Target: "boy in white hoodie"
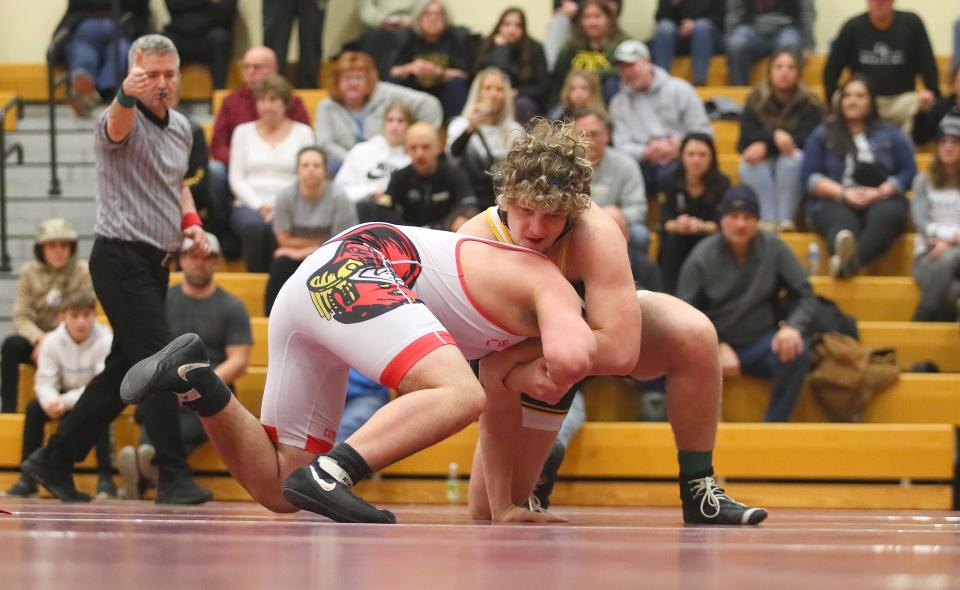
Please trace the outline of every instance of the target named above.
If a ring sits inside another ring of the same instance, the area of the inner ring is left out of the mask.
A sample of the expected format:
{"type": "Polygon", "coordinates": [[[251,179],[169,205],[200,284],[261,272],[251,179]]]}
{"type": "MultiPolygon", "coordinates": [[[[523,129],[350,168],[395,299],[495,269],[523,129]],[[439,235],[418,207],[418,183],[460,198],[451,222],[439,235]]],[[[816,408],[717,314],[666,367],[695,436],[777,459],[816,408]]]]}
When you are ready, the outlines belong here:
{"type": "MultiPolygon", "coordinates": [[[[34,389],[37,397],[26,406],[22,450],[23,460],[43,445],[44,425],[47,421],[58,419],[71,410],[92,378],[104,368],[105,360],[111,348],[113,336],[108,327],[96,321],[96,300],[92,290],[80,289],[65,295],[59,314],[60,323],[43,341],[39,352],[34,389]]],[[[98,472],[97,497],[116,497],[117,489],[112,479],[110,430],[106,429],[101,435],[96,445],[98,472]]],[[[37,483],[23,476],[4,493],[8,496],[32,496],[37,494],[37,483]]]]}

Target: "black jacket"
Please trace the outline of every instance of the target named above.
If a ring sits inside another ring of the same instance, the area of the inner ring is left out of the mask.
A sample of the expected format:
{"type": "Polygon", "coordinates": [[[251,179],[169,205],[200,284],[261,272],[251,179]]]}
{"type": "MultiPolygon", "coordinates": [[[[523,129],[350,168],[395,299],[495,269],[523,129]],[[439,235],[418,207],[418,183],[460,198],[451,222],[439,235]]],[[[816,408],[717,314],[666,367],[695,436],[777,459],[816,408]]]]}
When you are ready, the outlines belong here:
{"type": "Polygon", "coordinates": [[[166,4],[171,17],[170,22],[165,26],[165,30],[182,35],[197,35],[202,34],[216,27],[224,28],[228,31],[232,31],[237,12],[237,0],[221,0],[215,3],[208,0],[166,0],[166,4]]]}

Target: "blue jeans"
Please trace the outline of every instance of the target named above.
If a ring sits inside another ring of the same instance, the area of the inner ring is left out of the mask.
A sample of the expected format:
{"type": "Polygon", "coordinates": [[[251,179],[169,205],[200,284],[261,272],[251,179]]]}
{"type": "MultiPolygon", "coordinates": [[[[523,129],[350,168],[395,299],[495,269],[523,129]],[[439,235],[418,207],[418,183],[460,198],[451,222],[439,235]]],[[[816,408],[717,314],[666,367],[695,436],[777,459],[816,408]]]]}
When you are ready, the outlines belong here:
{"type": "Polygon", "coordinates": [[[726,37],[726,49],[728,61],[729,83],[736,86],[745,86],[750,84],[750,69],[755,60],[773,53],[781,49],[788,49],[799,52],[802,48],[802,37],[799,29],[793,26],[785,26],[773,34],[765,35],[758,33],[749,25],[740,25],[726,37]]]}
{"type": "Polygon", "coordinates": [[[70,72],[81,70],[92,75],[97,90],[111,90],[116,89],[127,72],[127,54],[132,42],[123,37],[110,18],[90,18],[82,21],[75,30],[68,44],[67,51],[67,65],[70,72]]]}
{"type": "Polygon", "coordinates": [[[739,360],[742,374],[772,379],[770,400],[763,421],[768,422],[788,422],[791,412],[800,393],[811,364],[811,355],[808,343],[804,341],[804,350],[790,363],[782,363],[771,347],[775,332],[769,332],[752,343],[744,346],[734,348],[739,360]]]}
{"type": "Polygon", "coordinates": [[[705,85],[712,55],[720,51],[722,47],[722,36],[714,23],[707,19],[697,19],[691,36],[687,39],[681,39],[678,34],[679,26],[671,20],[663,19],[656,23],[651,49],[654,63],[669,72],[671,68],[674,57],[677,53],[691,55],[693,62],[693,83],[699,85],[705,85]]]}
{"type": "Polygon", "coordinates": [[[748,164],[741,158],[739,174],[740,182],[750,187],[757,193],[760,204],[760,217],[761,221],[777,223],[783,221],[794,220],[802,198],[801,171],[804,153],[798,149],[791,156],[777,155],[755,164],[748,164]]]}
{"type": "Polygon", "coordinates": [[[348,438],[366,422],[375,412],[385,405],[385,401],[382,395],[378,394],[372,394],[370,395],[360,395],[347,397],[339,428],[337,433],[336,442],[340,443],[344,441],[348,438]]]}

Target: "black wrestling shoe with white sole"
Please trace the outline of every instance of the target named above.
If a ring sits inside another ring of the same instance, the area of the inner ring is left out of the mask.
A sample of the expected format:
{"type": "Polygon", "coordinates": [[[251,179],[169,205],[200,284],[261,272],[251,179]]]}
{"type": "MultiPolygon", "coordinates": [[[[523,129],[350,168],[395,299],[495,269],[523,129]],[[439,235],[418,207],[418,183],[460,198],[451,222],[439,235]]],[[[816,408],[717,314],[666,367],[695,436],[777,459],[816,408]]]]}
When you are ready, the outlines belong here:
{"type": "Polygon", "coordinates": [[[189,333],[178,337],[156,353],[136,363],[126,374],[121,384],[120,395],[125,404],[135,404],[150,396],[163,392],[185,393],[193,388],[187,380],[187,374],[193,369],[211,367],[204,343],[198,335],[189,333]]]}
{"type": "Polygon", "coordinates": [[[359,523],[392,524],[396,523],[396,517],[392,512],[376,508],[353,493],[351,489],[353,483],[341,467],[333,460],[325,456],[320,456],[304,467],[297,469],[284,481],[282,492],[285,499],[299,508],[319,514],[339,523],[359,523]]]}
{"type": "Polygon", "coordinates": [[[680,477],[680,493],[682,502],[684,523],[690,524],[733,525],[758,525],[769,516],[765,509],[749,507],[732,499],[718,486],[712,470],[689,478],[680,477]]]}

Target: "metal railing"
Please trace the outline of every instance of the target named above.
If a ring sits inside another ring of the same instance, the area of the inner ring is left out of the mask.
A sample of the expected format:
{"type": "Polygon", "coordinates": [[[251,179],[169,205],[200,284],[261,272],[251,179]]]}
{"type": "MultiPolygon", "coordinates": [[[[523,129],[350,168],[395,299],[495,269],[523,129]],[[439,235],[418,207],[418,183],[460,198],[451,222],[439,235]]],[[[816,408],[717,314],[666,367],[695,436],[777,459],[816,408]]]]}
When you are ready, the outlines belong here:
{"type": "Polygon", "coordinates": [[[48,196],[55,197],[62,195],[58,171],[56,139],[57,139],[55,105],[56,107],[56,92],[59,87],[64,86],[66,92],[69,75],[65,73],[55,79],[56,58],[66,40],[69,35],[69,29],[61,29],[56,32],[46,52],[47,67],[48,99],[50,160],[50,186],[48,190],[48,196]]]}
{"type": "Polygon", "coordinates": [[[13,108],[17,108],[17,118],[22,119],[24,115],[23,103],[19,97],[14,97],[0,108],[0,272],[11,272],[11,259],[8,249],[7,220],[6,168],[6,161],[11,154],[16,153],[18,166],[23,164],[23,149],[21,144],[15,143],[8,148],[6,144],[6,128],[5,124],[7,113],[13,108]]]}

